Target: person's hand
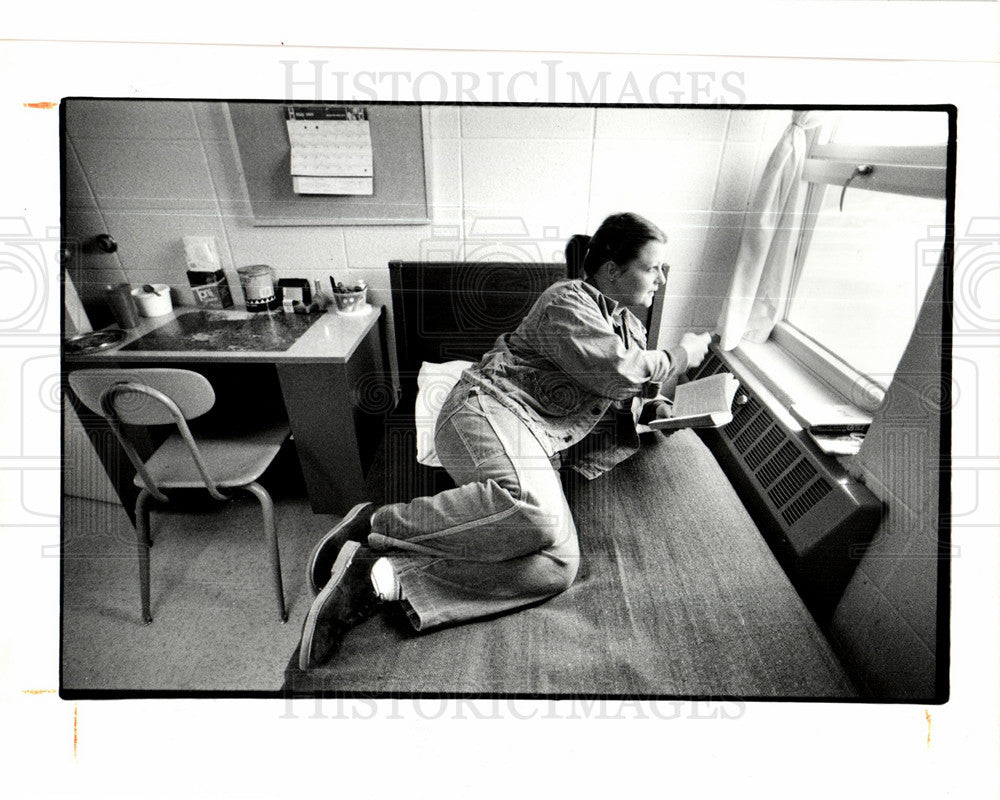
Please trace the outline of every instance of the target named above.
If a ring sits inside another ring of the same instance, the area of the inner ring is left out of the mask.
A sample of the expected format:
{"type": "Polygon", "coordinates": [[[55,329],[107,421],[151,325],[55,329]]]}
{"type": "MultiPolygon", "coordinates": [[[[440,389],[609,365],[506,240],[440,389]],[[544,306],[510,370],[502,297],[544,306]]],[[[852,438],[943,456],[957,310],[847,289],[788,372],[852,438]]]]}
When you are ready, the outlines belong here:
{"type": "MultiPolygon", "coordinates": [[[[670,418],[673,414],[672,406],[667,403],[662,403],[657,406],[655,417],[660,418],[670,418]]],[[[676,433],[678,429],[674,428],[667,429],[661,429],[660,432],[663,436],[668,437],[676,433]]]]}
{"type": "Polygon", "coordinates": [[[690,332],[686,332],[682,337],[679,344],[688,353],[688,367],[696,367],[701,364],[707,352],[708,347],[711,341],[711,333],[706,333],[697,334],[690,332]]]}

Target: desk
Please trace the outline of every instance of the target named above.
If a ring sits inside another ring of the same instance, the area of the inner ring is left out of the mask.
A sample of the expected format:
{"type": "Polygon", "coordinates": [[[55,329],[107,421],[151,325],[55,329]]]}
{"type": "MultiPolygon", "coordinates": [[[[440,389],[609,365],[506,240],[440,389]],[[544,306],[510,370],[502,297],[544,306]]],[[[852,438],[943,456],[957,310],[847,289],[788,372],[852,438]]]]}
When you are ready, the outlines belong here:
{"type": "MultiPolygon", "coordinates": [[[[375,308],[367,315],[320,314],[306,327],[307,317],[284,320],[279,311],[275,316],[181,308],[168,315],[143,320],[137,328],[130,330],[118,349],[86,354],[63,354],[64,374],[80,368],[178,365],[210,371],[220,365],[258,365],[264,369],[274,369],[313,511],[317,513],[342,513],[365,498],[365,477],[384,428],[383,419],[395,404],[395,394],[386,364],[383,308],[375,308]],[[186,337],[182,349],[155,349],[179,334],[186,337]],[[276,327],[275,336],[264,334],[246,339],[251,322],[257,334],[269,325],[276,327]],[[225,333],[227,321],[233,324],[231,342],[225,333]]],[[[101,418],[89,414],[65,387],[124,505],[131,515],[136,491],[131,483],[134,473],[101,418]]],[[[254,386],[238,386],[237,393],[248,404],[254,403],[254,386]]],[[[145,447],[151,452],[155,442],[149,441],[145,447]]],[[[239,379],[238,368],[228,372],[239,379]]]]}

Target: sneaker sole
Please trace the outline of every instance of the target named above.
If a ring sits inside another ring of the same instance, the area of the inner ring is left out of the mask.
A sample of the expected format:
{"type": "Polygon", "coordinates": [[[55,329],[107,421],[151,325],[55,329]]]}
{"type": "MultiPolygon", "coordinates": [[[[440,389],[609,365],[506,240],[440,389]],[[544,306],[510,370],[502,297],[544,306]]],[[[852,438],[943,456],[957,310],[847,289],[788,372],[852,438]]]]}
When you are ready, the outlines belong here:
{"type": "Polygon", "coordinates": [[[333,593],[362,544],[354,541],[348,541],[340,550],[332,568],[330,579],[316,598],[312,604],[304,622],[299,654],[299,670],[309,670],[309,657],[311,653],[316,624],[326,599],[333,593]]]}
{"type": "Polygon", "coordinates": [[[319,554],[329,539],[334,536],[346,525],[351,523],[356,519],[363,509],[369,506],[369,502],[363,502],[353,507],[336,526],[329,531],[314,547],[307,561],[307,582],[313,594],[316,595],[319,593],[319,588],[314,575],[315,565],[319,554]]]}

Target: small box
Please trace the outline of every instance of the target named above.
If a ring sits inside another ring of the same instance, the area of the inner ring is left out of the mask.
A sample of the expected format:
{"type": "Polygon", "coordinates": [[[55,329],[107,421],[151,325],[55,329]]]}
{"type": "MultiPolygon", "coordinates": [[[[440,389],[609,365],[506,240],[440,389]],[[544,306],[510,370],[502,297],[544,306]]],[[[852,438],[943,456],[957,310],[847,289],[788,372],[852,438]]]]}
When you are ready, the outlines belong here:
{"type": "Polygon", "coordinates": [[[290,303],[296,301],[308,306],[312,301],[312,293],[307,279],[295,278],[282,278],[277,281],[277,286],[278,298],[281,303],[290,303]]]}
{"type": "Polygon", "coordinates": [[[197,304],[202,307],[220,309],[231,307],[233,303],[231,292],[223,270],[219,269],[214,271],[188,270],[187,274],[189,282],[197,304]]]}

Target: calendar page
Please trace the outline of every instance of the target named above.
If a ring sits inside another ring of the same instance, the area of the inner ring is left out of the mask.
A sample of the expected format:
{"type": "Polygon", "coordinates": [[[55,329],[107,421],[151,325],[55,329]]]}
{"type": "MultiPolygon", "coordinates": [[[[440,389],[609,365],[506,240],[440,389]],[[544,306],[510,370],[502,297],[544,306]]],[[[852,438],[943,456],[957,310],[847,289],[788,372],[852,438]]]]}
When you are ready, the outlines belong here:
{"type": "Polygon", "coordinates": [[[367,109],[356,107],[330,106],[285,106],[286,122],[290,144],[290,166],[294,191],[301,194],[370,195],[374,193],[373,176],[373,158],[370,127],[367,109]]]}

